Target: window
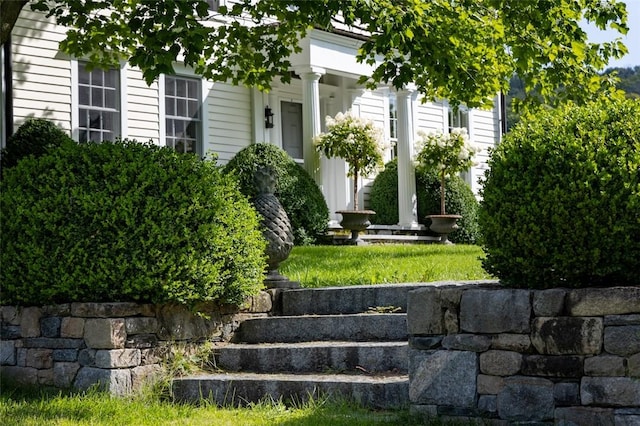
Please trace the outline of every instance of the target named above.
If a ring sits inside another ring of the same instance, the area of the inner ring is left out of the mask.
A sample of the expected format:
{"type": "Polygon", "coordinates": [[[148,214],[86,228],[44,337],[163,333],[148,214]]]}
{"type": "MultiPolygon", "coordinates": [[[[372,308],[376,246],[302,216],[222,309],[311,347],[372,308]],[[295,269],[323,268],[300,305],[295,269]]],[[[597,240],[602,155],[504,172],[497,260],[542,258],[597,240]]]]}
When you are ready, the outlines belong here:
{"type": "Polygon", "coordinates": [[[200,80],[178,77],[171,77],[167,76],[165,79],[165,106],[166,128],[166,145],[172,147],[180,152],[188,153],[194,153],[198,152],[198,144],[201,139],[201,119],[200,104],[201,84],[200,80]]]}
{"type": "Polygon", "coordinates": [[[469,132],[469,113],[467,109],[463,107],[460,107],[456,110],[450,107],[449,106],[448,115],[448,129],[450,133],[453,128],[466,128],[469,132]]]}
{"type": "Polygon", "coordinates": [[[397,156],[398,126],[397,109],[397,98],[395,93],[390,93],[388,97],[389,107],[389,118],[390,136],[390,140],[392,147],[392,158],[398,157],[397,156]]]}
{"type": "Polygon", "coordinates": [[[79,142],[95,141],[93,142],[111,141],[120,136],[120,128],[119,89],[120,85],[119,78],[119,70],[114,69],[108,70],[95,69],[88,71],[85,64],[79,62],[78,67],[78,138],[79,142]]]}
{"type": "Polygon", "coordinates": [[[218,11],[220,7],[225,5],[225,0],[207,0],[207,3],[210,11],[214,11],[214,12],[218,11]]]}

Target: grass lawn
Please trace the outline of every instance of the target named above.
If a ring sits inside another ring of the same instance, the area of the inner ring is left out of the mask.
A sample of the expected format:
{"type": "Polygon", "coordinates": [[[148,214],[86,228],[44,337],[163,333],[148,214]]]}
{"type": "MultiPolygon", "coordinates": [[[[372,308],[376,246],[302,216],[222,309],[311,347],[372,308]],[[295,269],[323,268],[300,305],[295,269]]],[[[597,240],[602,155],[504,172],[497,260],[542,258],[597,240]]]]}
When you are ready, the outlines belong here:
{"type": "MultiPolygon", "coordinates": [[[[0,394],[0,421],[3,426],[48,425],[62,426],[89,425],[95,426],[134,425],[150,426],[169,425],[243,426],[262,425],[330,425],[334,426],[397,425],[416,424],[416,419],[409,415],[408,410],[388,411],[383,412],[367,410],[344,403],[328,402],[321,400],[314,401],[291,408],[279,403],[260,403],[247,408],[219,408],[211,405],[198,406],[167,403],[156,397],[148,397],[116,398],[104,393],[92,392],[79,395],[65,395],[61,393],[48,393],[44,391],[34,391],[30,393],[9,391],[5,387],[0,394]]],[[[435,424],[442,424],[434,419],[435,424]]]]}
{"type": "Polygon", "coordinates": [[[493,278],[481,268],[482,249],[478,246],[466,245],[449,245],[429,244],[411,245],[389,244],[387,245],[352,246],[316,246],[294,247],[289,258],[280,265],[279,271],[291,280],[300,282],[303,287],[310,288],[334,286],[364,285],[388,283],[428,282],[446,280],[472,280],[493,278]]]}

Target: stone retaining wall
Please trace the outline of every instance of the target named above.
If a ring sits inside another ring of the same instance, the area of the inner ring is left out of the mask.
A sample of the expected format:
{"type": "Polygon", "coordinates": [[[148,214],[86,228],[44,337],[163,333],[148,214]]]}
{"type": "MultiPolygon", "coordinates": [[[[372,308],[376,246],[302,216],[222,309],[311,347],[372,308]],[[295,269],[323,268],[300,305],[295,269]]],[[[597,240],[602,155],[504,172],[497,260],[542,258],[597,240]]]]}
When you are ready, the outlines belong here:
{"type": "Polygon", "coordinates": [[[489,418],[494,425],[527,422],[540,424],[553,423],[567,425],[640,425],[640,286],[572,290],[562,289],[540,290],[507,289],[499,286],[469,284],[458,286],[447,285],[414,290],[408,294],[408,323],[410,338],[410,399],[413,412],[456,418],[489,418]]]}
{"type": "Polygon", "coordinates": [[[173,305],[146,305],[131,303],[76,303],[36,307],[0,306],[0,373],[4,379],[26,385],[41,385],[67,388],[86,389],[98,383],[113,394],[126,394],[140,387],[145,379],[162,371],[162,364],[173,349],[193,351],[205,341],[221,342],[229,339],[241,320],[248,317],[265,316],[272,308],[273,291],[250,298],[241,309],[215,306],[198,306],[197,310],[205,315],[197,315],[184,307],[173,305]]]}

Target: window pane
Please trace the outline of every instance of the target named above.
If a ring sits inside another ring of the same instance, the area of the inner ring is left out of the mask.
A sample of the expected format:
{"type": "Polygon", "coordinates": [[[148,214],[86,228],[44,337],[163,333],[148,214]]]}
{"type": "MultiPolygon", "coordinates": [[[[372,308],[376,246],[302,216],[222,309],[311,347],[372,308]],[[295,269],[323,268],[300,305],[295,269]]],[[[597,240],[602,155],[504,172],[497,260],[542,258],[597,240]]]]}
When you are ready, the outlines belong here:
{"type": "Polygon", "coordinates": [[[169,96],[174,96],[175,94],[175,79],[173,78],[165,78],[165,94],[169,96]]]}
{"type": "Polygon", "coordinates": [[[184,135],[184,122],[179,120],[174,120],[174,135],[177,137],[183,137],[184,135]]]}
{"type": "Polygon", "coordinates": [[[183,140],[179,140],[175,142],[175,147],[176,151],[183,153],[185,152],[185,144],[183,140]]]}
{"type": "Polygon", "coordinates": [[[100,126],[101,121],[100,112],[96,111],[90,111],[89,116],[90,125],[88,126],[92,129],[101,129],[101,124],[100,126]]]}
{"type": "Polygon", "coordinates": [[[175,103],[173,98],[166,98],[165,101],[165,111],[166,115],[175,116],[175,103]]]}
{"type": "Polygon", "coordinates": [[[116,94],[115,90],[105,90],[105,107],[115,109],[116,107],[116,94]]]}
{"type": "Polygon", "coordinates": [[[103,112],[102,115],[102,120],[103,118],[102,124],[102,128],[106,130],[114,130],[114,120],[113,113],[107,112],[103,112]]]}
{"type": "Polygon", "coordinates": [[[188,80],[190,81],[187,81],[188,89],[188,97],[194,99],[198,99],[199,97],[197,91],[197,86],[198,86],[196,82],[192,80],[188,80]]]}
{"type": "Polygon", "coordinates": [[[89,134],[89,139],[94,142],[101,142],[101,133],[98,131],[91,131],[89,134]]]}
{"type": "Polygon", "coordinates": [[[192,121],[190,123],[189,121],[186,130],[186,136],[193,139],[196,139],[197,131],[197,123],[192,121]]]}
{"type": "Polygon", "coordinates": [[[79,127],[86,128],[87,126],[87,120],[88,110],[84,109],[79,109],[79,127]]]}
{"type": "Polygon", "coordinates": [[[86,71],[86,68],[84,64],[79,64],[78,67],[78,75],[79,83],[82,84],[89,84],[90,82],[90,73],[86,71]]]}
{"type": "Polygon", "coordinates": [[[84,143],[87,142],[87,135],[89,133],[85,130],[80,130],[79,133],[79,141],[80,143],[84,143]]]}
{"type": "Polygon", "coordinates": [[[186,92],[186,81],[184,80],[177,80],[176,83],[176,95],[180,97],[186,97],[187,93],[186,92]]]}
{"type": "Polygon", "coordinates": [[[189,117],[198,118],[198,102],[196,101],[188,101],[188,115],[189,117]]]}
{"type": "Polygon", "coordinates": [[[182,99],[177,99],[176,102],[177,110],[176,115],[182,117],[186,117],[188,116],[187,111],[187,107],[186,100],[182,99]]]}
{"type": "Polygon", "coordinates": [[[104,83],[106,87],[115,88],[117,87],[118,75],[118,71],[114,70],[109,70],[109,71],[105,73],[105,83],[104,83]]]}
{"type": "Polygon", "coordinates": [[[185,141],[185,152],[192,153],[196,152],[195,151],[195,144],[193,140],[187,140],[189,141],[185,141]]]}
{"type": "Polygon", "coordinates": [[[91,91],[91,106],[102,107],[104,107],[103,94],[103,93],[102,89],[98,88],[92,88],[91,91]]]}
{"type": "Polygon", "coordinates": [[[81,86],[78,88],[79,92],[79,104],[82,105],[91,105],[90,102],[90,91],[89,87],[85,86],[81,86]]]}
{"type": "Polygon", "coordinates": [[[91,73],[91,84],[97,86],[102,86],[104,83],[103,75],[103,71],[98,69],[94,69],[91,73]]]}
{"type": "Polygon", "coordinates": [[[175,135],[174,131],[173,122],[175,120],[170,119],[166,119],[166,135],[170,137],[175,135]]]}

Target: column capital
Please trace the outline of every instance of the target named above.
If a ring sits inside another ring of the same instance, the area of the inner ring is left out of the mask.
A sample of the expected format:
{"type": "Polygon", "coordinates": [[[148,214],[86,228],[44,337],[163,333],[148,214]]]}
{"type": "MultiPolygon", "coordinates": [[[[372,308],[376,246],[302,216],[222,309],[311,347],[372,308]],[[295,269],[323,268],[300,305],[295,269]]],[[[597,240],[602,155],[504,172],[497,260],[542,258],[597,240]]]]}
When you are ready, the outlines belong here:
{"type": "Polygon", "coordinates": [[[398,96],[405,96],[409,97],[413,95],[413,94],[417,92],[417,88],[414,84],[410,84],[405,86],[401,89],[396,89],[396,92],[398,96]]]}
{"type": "Polygon", "coordinates": [[[325,68],[310,66],[306,66],[304,67],[298,67],[294,68],[295,73],[300,76],[302,80],[317,80],[323,75],[327,73],[325,68]]]}

